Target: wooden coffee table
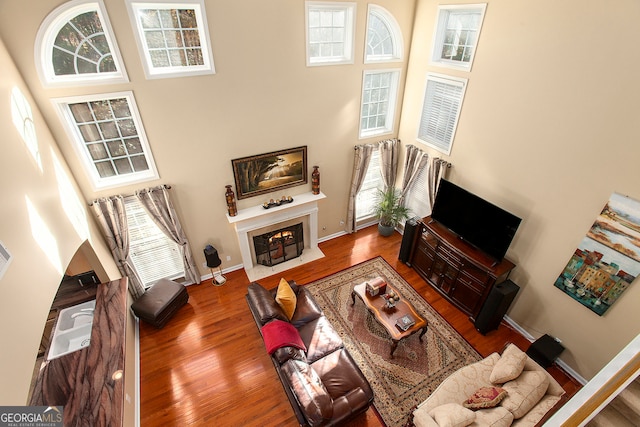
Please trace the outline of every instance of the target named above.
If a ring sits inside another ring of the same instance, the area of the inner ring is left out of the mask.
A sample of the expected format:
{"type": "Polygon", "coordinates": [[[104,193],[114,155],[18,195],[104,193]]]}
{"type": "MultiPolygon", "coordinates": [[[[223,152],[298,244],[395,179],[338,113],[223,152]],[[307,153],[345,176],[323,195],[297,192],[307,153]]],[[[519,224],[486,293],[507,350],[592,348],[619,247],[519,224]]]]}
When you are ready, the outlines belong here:
{"type": "Polygon", "coordinates": [[[393,354],[397,347],[399,341],[410,336],[418,331],[421,331],[419,338],[420,342],[427,329],[427,321],[419,315],[413,306],[408,302],[404,298],[396,289],[387,284],[386,292],[391,290],[400,296],[400,301],[392,308],[385,308],[385,301],[380,295],[370,296],[366,291],[366,282],[355,286],[351,294],[353,307],[355,303],[355,296],[359,297],[374,317],[385,329],[391,337],[392,343],[390,354],[393,358],[393,354]],[[403,331],[396,326],[396,321],[400,318],[409,313],[415,320],[415,324],[403,331]]]}

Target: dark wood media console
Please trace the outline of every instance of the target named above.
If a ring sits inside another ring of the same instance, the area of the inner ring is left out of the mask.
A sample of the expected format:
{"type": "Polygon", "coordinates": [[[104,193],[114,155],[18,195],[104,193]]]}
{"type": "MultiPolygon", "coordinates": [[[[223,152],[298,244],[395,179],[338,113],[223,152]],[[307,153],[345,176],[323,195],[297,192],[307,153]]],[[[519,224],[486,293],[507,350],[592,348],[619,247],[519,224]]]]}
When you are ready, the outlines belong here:
{"type": "Polygon", "coordinates": [[[448,300],[461,310],[470,316],[471,322],[475,320],[493,286],[506,280],[516,264],[506,259],[498,261],[461,239],[457,235],[429,217],[425,217],[419,223],[415,234],[410,256],[410,264],[418,273],[426,281],[448,300]]]}

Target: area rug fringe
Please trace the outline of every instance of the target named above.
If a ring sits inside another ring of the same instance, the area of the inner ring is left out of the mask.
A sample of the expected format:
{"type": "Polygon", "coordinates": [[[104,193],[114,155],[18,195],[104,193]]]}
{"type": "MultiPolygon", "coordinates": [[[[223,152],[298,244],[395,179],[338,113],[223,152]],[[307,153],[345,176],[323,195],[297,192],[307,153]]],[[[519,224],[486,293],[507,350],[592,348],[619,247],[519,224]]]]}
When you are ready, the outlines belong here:
{"type": "Polygon", "coordinates": [[[371,384],[375,394],[374,407],[388,427],[400,427],[406,424],[411,409],[427,398],[446,377],[461,367],[481,359],[480,355],[381,257],[377,257],[308,284],[307,286],[331,323],[341,336],[346,347],[371,384]],[[400,342],[392,359],[389,354],[391,340],[385,331],[357,298],[354,306],[351,306],[351,292],[354,286],[379,276],[383,278],[400,292],[428,322],[428,331],[421,343],[416,334],[400,342]]]}

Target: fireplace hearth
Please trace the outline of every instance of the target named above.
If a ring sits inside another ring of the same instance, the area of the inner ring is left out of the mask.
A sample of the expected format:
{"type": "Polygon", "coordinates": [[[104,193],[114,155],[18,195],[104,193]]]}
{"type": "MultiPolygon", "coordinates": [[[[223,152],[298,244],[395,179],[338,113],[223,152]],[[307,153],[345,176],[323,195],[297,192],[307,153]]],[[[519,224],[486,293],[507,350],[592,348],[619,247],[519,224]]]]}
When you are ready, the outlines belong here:
{"type": "Polygon", "coordinates": [[[270,267],[298,257],[302,254],[304,247],[303,226],[302,222],[294,225],[286,227],[259,235],[253,237],[255,257],[256,256],[256,263],[270,267]]]}

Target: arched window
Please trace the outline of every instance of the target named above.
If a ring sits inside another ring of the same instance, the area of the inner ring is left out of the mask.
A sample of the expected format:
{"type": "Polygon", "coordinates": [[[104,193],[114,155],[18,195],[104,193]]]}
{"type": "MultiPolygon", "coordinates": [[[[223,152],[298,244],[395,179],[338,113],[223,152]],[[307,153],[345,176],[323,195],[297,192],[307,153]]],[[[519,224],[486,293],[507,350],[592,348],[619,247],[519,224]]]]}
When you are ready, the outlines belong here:
{"type": "Polygon", "coordinates": [[[36,63],[41,80],[46,86],[128,82],[128,81],[111,27],[102,1],[75,0],[62,5],[49,14],[41,25],[36,38],[36,63]]]}
{"type": "Polygon", "coordinates": [[[393,16],[383,7],[371,4],[368,9],[367,32],[366,42],[365,63],[384,62],[394,62],[402,60],[404,47],[401,33],[397,22],[393,16]]]}

